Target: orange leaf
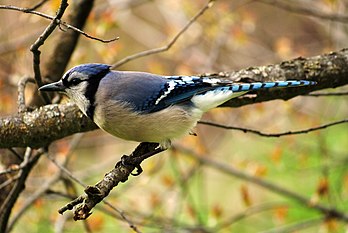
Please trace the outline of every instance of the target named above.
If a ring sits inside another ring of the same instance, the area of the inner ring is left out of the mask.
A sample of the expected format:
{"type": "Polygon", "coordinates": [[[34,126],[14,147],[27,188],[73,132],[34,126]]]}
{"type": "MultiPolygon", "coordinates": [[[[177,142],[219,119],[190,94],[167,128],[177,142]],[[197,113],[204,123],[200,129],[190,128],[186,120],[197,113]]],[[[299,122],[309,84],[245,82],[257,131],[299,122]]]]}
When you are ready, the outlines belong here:
{"type": "Polygon", "coordinates": [[[288,207],[286,206],[281,206],[283,207],[276,208],[275,211],[275,215],[276,219],[283,222],[288,214],[288,207]]]}
{"type": "Polygon", "coordinates": [[[103,215],[97,214],[93,214],[88,220],[89,228],[90,226],[91,232],[94,232],[99,231],[103,228],[104,224],[104,220],[103,215]]]}
{"type": "Polygon", "coordinates": [[[215,204],[212,209],[212,215],[217,218],[220,218],[222,216],[223,212],[223,210],[221,206],[217,204],[215,204]]]}
{"type": "Polygon", "coordinates": [[[187,207],[189,215],[193,218],[196,218],[197,215],[195,209],[190,205],[187,207]]]}
{"type": "Polygon", "coordinates": [[[266,167],[262,165],[257,165],[255,169],[255,176],[262,177],[260,176],[264,176],[266,175],[268,170],[267,167],[266,167]]]}
{"type": "Polygon", "coordinates": [[[168,175],[163,175],[165,176],[162,176],[161,180],[163,184],[167,187],[169,187],[169,188],[173,186],[175,183],[172,177],[168,175]]]}
{"type": "Polygon", "coordinates": [[[278,146],[276,146],[272,152],[271,155],[271,160],[275,163],[279,163],[281,159],[283,152],[283,151],[282,147],[278,146]]]}
{"type": "Polygon", "coordinates": [[[150,198],[150,203],[152,208],[154,208],[158,207],[158,206],[161,202],[161,200],[158,194],[156,193],[151,193],[150,198]]]}
{"type": "Polygon", "coordinates": [[[336,220],[332,218],[328,218],[327,220],[326,218],[325,225],[327,229],[327,232],[338,232],[338,225],[336,220]]]}
{"type": "Polygon", "coordinates": [[[246,206],[250,206],[251,204],[251,200],[249,191],[246,185],[243,184],[241,187],[241,191],[242,199],[244,203],[246,206]]]}
{"type": "Polygon", "coordinates": [[[326,178],[322,178],[319,182],[319,183],[317,187],[317,194],[321,197],[327,195],[329,191],[329,183],[327,179],[326,178]]]}

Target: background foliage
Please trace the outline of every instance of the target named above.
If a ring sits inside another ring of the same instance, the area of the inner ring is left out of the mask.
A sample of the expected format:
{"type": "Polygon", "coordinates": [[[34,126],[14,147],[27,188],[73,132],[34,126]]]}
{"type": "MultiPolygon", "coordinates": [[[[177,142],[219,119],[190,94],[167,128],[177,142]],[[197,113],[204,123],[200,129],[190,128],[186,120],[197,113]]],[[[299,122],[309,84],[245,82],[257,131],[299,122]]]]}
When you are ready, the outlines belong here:
{"type": "MultiPolygon", "coordinates": [[[[145,172],[118,187],[108,196],[108,201],[120,210],[143,232],[342,232],[346,230],[346,222],[326,218],[318,212],[286,195],[280,195],[250,182],[224,173],[212,164],[197,160],[198,155],[233,166],[247,173],[297,193],[315,203],[322,203],[346,212],[348,206],[347,123],[309,134],[285,136],[278,138],[262,137],[235,131],[230,131],[199,125],[196,130],[198,137],[188,136],[174,143],[174,149],[146,161],[143,166],[145,172]]],[[[237,70],[245,67],[270,64],[301,56],[312,56],[348,46],[347,22],[326,19],[324,15],[344,15],[347,11],[348,3],[344,0],[320,0],[292,1],[285,10],[283,4],[289,1],[228,1],[220,0],[196,21],[169,51],[135,60],[118,68],[124,70],[137,70],[163,74],[191,74],[237,70]],[[308,13],[301,12],[302,7],[320,13],[318,17],[310,17],[308,13]]],[[[168,0],[164,1],[131,0],[115,1],[97,0],[84,31],[99,38],[107,39],[119,36],[120,40],[110,43],[102,43],[82,37],[68,66],[91,62],[112,64],[125,57],[137,52],[166,45],[175,35],[207,1],[168,0]]],[[[203,119],[223,124],[255,129],[269,133],[303,129],[346,118],[348,114],[347,96],[322,97],[303,96],[287,101],[275,101],[247,106],[236,109],[220,108],[207,113],[203,119]]],[[[33,15],[10,11],[0,11],[0,116],[16,114],[17,84],[20,78],[33,75],[31,54],[29,48],[47,25],[48,21],[33,15]]],[[[67,178],[62,182],[53,183],[47,192],[35,201],[15,225],[14,232],[131,232],[129,225],[110,209],[101,203],[86,222],[73,222],[69,214],[58,215],[56,210],[67,202],[66,195],[75,195],[83,192],[83,188],[67,178]]],[[[57,141],[50,146],[50,156],[60,163],[67,159],[66,167],[80,180],[87,184],[93,184],[112,168],[121,155],[132,151],[136,143],[123,141],[98,130],[57,141]]],[[[19,210],[32,195],[60,170],[46,157],[42,157],[26,182],[26,189],[17,203],[14,211],[19,210]]],[[[43,44],[41,60],[48,58],[58,35],[66,32],[58,30],[43,44]]],[[[60,1],[52,0],[47,2],[38,10],[54,16],[60,1]]],[[[1,4],[15,4],[22,7],[30,7],[30,1],[5,1],[1,4]]],[[[37,86],[30,84],[25,92],[30,97],[37,86]]],[[[347,91],[346,86],[332,91],[347,91]]]]}

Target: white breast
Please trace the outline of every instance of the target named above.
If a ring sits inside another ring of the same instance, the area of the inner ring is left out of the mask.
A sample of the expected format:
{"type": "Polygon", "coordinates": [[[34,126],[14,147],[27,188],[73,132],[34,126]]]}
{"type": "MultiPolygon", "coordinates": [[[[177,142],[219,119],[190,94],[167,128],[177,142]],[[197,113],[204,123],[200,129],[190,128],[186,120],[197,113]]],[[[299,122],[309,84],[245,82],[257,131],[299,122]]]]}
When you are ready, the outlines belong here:
{"type": "Polygon", "coordinates": [[[143,142],[153,142],[164,143],[173,139],[178,138],[189,133],[191,129],[195,126],[197,122],[201,117],[203,112],[197,109],[189,112],[178,106],[172,106],[157,112],[146,114],[141,114],[135,113],[128,107],[115,101],[108,101],[103,103],[103,107],[96,106],[94,118],[95,123],[101,128],[107,132],[115,136],[128,140],[143,142]]]}

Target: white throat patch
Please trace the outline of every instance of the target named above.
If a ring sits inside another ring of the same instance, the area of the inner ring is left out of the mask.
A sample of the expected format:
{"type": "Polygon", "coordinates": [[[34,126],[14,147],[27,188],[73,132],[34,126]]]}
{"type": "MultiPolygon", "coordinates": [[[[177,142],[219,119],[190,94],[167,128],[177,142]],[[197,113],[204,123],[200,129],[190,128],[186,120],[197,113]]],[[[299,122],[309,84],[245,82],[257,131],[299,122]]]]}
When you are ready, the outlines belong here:
{"type": "Polygon", "coordinates": [[[67,96],[74,102],[85,115],[87,110],[90,105],[90,101],[87,99],[85,95],[87,87],[87,82],[82,82],[78,84],[78,85],[67,88],[66,91],[67,96]]]}

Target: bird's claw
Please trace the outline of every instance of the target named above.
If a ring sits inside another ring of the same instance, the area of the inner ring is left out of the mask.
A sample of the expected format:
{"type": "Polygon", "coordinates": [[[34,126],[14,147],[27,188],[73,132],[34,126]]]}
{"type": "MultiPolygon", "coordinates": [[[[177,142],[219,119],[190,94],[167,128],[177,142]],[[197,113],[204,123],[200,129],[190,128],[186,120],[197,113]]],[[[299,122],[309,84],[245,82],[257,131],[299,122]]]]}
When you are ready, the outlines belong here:
{"type": "Polygon", "coordinates": [[[133,161],[131,157],[127,155],[123,155],[121,158],[121,161],[122,165],[127,166],[131,166],[136,168],[136,172],[134,174],[132,171],[131,175],[135,176],[139,176],[143,171],[143,170],[140,164],[133,161]]]}

